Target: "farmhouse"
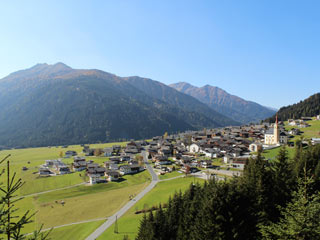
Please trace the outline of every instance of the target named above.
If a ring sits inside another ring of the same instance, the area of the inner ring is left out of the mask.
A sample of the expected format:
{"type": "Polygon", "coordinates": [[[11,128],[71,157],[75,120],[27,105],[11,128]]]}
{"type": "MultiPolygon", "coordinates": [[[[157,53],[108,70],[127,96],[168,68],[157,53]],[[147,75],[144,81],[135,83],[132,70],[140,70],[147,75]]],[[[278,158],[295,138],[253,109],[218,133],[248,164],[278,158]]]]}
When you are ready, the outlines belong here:
{"type": "Polygon", "coordinates": [[[200,166],[204,168],[211,168],[212,166],[212,161],[208,160],[203,160],[200,162],[200,166]]]}
{"type": "Polygon", "coordinates": [[[47,168],[40,168],[39,171],[39,175],[42,176],[51,176],[49,175],[54,174],[47,168]]]}
{"type": "Polygon", "coordinates": [[[287,144],[288,142],[288,137],[286,133],[285,132],[281,132],[279,136],[280,136],[279,140],[280,144],[287,144]]]}
{"type": "Polygon", "coordinates": [[[134,164],[136,165],[126,165],[120,166],[119,171],[120,169],[120,173],[121,175],[134,174],[142,171],[145,169],[142,166],[138,165],[134,164]]]}
{"type": "Polygon", "coordinates": [[[77,152],[75,151],[69,150],[65,152],[65,158],[70,158],[70,157],[78,155],[77,154],[77,152]]]}
{"type": "Polygon", "coordinates": [[[87,173],[89,177],[89,181],[91,185],[94,184],[99,183],[106,182],[105,174],[106,170],[104,167],[95,166],[95,164],[90,165],[96,167],[91,167],[87,169],[87,173]]]}
{"type": "Polygon", "coordinates": [[[87,163],[85,158],[83,157],[75,156],[74,159],[74,161],[72,165],[74,171],[82,171],[86,169],[87,167],[87,163]]]}
{"type": "Polygon", "coordinates": [[[256,142],[249,145],[249,151],[252,152],[259,152],[257,151],[262,150],[262,144],[256,142]]]}
{"type": "Polygon", "coordinates": [[[70,171],[69,167],[65,166],[59,166],[58,169],[58,173],[61,175],[65,174],[69,174],[70,172],[70,171]]]}
{"type": "Polygon", "coordinates": [[[120,177],[121,179],[121,174],[117,171],[111,170],[107,170],[105,174],[105,177],[106,175],[108,181],[119,181],[120,177]]]}

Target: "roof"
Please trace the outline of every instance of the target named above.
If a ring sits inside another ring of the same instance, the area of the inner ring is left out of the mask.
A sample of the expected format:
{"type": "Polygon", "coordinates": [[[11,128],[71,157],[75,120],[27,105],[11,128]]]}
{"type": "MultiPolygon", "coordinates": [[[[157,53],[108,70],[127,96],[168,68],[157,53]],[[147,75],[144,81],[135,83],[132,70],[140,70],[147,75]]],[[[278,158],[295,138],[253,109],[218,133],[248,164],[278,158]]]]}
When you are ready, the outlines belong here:
{"type": "Polygon", "coordinates": [[[273,135],[274,133],[274,129],[271,128],[269,129],[264,133],[267,134],[273,135]]]}

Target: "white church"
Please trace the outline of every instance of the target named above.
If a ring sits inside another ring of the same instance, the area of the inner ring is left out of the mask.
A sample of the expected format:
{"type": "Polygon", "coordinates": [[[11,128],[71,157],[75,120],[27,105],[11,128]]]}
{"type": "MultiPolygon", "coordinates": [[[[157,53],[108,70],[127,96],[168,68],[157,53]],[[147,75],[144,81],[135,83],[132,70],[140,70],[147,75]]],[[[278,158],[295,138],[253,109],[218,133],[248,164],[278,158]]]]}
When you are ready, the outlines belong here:
{"type": "Polygon", "coordinates": [[[265,143],[267,145],[280,145],[280,130],[278,126],[278,118],[276,115],[276,121],[273,127],[273,128],[268,129],[265,134],[264,144],[265,143]]]}

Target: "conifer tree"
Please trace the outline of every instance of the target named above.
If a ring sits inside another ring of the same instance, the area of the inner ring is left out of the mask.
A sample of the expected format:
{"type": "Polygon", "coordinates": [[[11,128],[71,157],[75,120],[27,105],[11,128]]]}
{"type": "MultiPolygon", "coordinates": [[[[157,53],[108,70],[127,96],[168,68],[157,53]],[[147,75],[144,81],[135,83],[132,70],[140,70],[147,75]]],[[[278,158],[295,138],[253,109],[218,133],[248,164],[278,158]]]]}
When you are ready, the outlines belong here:
{"type": "Polygon", "coordinates": [[[149,218],[148,220],[146,215],[145,213],[140,223],[138,234],[136,239],[143,240],[148,240],[153,238],[153,230],[151,225],[152,223],[152,218],[153,218],[152,212],[150,212],[149,218]],[[151,216],[152,216],[151,219],[150,216],[151,216]],[[151,220],[151,221],[147,221],[150,220],[151,220]]]}
{"type": "Polygon", "coordinates": [[[285,206],[288,201],[290,200],[291,196],[291,192],[293,184],[292,170],[292,166],[289,161],[288,153],[285,145],[283,145],[280,150],[275,161],[273,162],[272,167],[272,168],[274,172],[273,176],[274,180],[274,195],[277,203],[276,204],[281,206],[285,206]]]}
{"type": "Polygon", "coordinates": [[[311,178],[307,178],[303,181],[299,178],[299,183],[298,190],[293,193],[293,198],[291,202],[284,208],[280,206],[282,217],[279,222],[267,224],[260,227],[261,234],[262,232],[263,239],[274,239],[285,240],[289,239],[304,240],[308,240],[319,239],[320,235],[320,194],[318,191],[310,196],[308,194],[308,187],[312,184],[311,178]]]}
{"type": "Polygon", "coordinates": [[[0,165],[7,160],[7,167],[2,169],[0,173],[0,177],[5,174],[6,176],[6,184],[0,183],[0,189],[1,195],[0,202],[0,239],[4,239],[1,236],[6,235],[7,239],[20,240],[49,240],[48,236],[50,233],[50,231],[46,233],[41,233],[42,227],[27,238],[22,232],[23,228],[28,224],[30,224],[34,215],[27,211],[21,216],[16,215],[17,209],[14,204],[22,198],[16,198],[18,190],[24,185],[21,179],[16,179],[16,174],[10,175],[10,164],[9,160],[10,154],[0,161],[0,165]]]}

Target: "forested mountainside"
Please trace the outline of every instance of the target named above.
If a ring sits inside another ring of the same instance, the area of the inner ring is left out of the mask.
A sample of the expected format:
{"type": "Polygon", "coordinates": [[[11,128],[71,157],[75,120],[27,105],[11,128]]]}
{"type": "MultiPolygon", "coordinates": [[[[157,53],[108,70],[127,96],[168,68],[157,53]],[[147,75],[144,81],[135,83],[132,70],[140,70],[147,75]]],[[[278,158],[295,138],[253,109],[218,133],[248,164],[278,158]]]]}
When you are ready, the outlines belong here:
{"type": "MultiPolygon", "coordinates": [[[[53,65],[39,64],[31,68],[13,73],[0,80],[0,145],[11,147],[23,147],[55,145],[110,141],[122,139],[141,139],[163,134],[165,132],[173,132],[198,129],[206,127],[218,127],[228,125],[234,125],[238,123],[216,112],[197,100],[176,91],[163,98],[147,93],[134,85],[140,81],[144,81],[146,79],[135,77],[135,83],[115,75],[98,70],[75,70],[62,63],[58,63],[53,65]]],[[[149,83],[159,84],[148,79],[149,83]]]]}
{"type": "MultiPolygon", "coordinates": [[[[320,114],[320,93],[316,93],[308,98],[295,104],[280,108],[278,112],[277,112],[279,121],[280,120],[285,121],[289,119],[298,119],[302,117],[313,117],[320,114]]],[[[274,122],[275,120],[276,115],[275,115],[270,118],[269,118],[265,121],[274,122]]]]}

